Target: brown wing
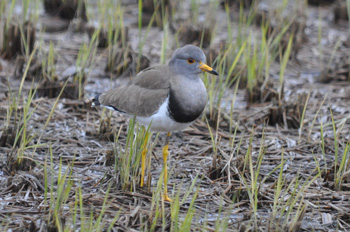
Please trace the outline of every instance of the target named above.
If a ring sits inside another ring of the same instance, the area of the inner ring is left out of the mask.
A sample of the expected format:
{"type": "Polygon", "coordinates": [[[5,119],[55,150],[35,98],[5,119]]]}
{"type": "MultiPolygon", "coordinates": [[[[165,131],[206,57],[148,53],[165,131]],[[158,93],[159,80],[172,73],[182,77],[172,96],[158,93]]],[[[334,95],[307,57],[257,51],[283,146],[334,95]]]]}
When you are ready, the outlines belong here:
{"type": "Polygon", "coordinates": [[[169,80],[172,75],[167,66],[155,66],[142,71],[127,85],[118,87],[100,95],[98,99],[101,105],[112,107],[117,110],[123,112],[133,115],[142,116],[149,116],[155,113],[168,96],[170,87],[169,80]]]}

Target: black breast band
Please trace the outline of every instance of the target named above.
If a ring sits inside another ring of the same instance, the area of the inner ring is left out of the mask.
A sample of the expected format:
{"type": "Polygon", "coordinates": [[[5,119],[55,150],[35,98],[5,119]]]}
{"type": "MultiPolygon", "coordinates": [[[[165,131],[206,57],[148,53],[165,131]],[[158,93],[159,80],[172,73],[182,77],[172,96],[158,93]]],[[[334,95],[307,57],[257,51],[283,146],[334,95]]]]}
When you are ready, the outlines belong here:
{"type": "Polygon", "coordinates": [[[170,115],[171,118],[180,123],[188,123],[192,122],[198,118],[201,114],[203,110],[204,109],[196,109],[194,108],[190,110],[185,110],[183,106],[183,103],[179,101],[179,100],[174,93],[170,87],[170,90],[168,108],[170,115]]]}

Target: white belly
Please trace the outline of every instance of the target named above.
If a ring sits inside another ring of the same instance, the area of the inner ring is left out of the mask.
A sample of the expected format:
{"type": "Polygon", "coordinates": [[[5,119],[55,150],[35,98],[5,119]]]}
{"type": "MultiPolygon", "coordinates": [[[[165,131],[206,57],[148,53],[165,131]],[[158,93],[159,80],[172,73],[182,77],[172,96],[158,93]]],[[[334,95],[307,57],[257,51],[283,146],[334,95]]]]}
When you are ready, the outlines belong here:
{"type": "Polygon", "coordinates": [[[192,124],[192,122],[188,123],[179,123],[170,118],[168,114],[168,106],[169,98],[166,98],[166,99],[156,114],[151,115],[153,116],[145,117],[141,117],[137,116],[136,119],[137,122],[147,127],[151,124],[150,129],[151,131],[164,132],[178,131],[182,130],[186,128],[190,125],[192,124]]]}

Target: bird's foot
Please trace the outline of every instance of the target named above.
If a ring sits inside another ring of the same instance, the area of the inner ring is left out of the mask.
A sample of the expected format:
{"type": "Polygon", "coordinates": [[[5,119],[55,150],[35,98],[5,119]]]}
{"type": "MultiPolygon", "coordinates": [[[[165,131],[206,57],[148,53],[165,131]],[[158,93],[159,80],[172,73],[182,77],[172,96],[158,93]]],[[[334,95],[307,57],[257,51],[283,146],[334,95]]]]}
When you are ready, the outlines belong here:
{"type": "Polygon", "coordinates": [[[172,202],[171,198],[169,198],[167,194],[163,194],[163,201],[166,201],[171,203],[172,202]]]}

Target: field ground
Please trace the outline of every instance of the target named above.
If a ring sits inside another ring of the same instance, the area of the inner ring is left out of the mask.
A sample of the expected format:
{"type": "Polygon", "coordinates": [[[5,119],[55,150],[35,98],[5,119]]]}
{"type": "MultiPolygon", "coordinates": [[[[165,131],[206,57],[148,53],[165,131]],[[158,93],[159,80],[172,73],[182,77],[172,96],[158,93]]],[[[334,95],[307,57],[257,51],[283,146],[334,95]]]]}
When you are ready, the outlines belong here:
{"type": "MultiPolygon", "coordinates": [[[[179,1],[171,10],[173,16],[168,21],[161,17],[160,26],[146,26],[151,17],[144,20],[145,27],[140,27],[138,3],[133,1],[117,4],[112,1],[86,1],[88,23],[73,19],[68,28],[68,21],[51,16],[44,11],[41,0],[31,1],[36,40],[34,52],[8,59],[3,53],[0,63],[0,229],[4,231],[216,231],[350,231],[350,158],[349,154],[350,124],[350,59],[349,55],[350,45],[349,22],[333,16],[334,9],[339,3],[312,6],[302,1],[260,1],[258,8],[267,10],[271,24],[278,28],[271,38],[285,29],[290,48],[277,39],[278,46],[264,43],[264,26],[249,23],[249,9],[228,5],[226,9],[217,1],[179,1]],[[202,78],[208,87],[209,101],[204,115],[185,131],[172,133],[170,146],[168,190],[174,202],[170,203],[161,201],[163,160],[161,155],[165,134],[153,135],[149,144],[146,175],[147,187],[140,188],[140,155],[144,140],[143,131],[125,116],[105,110],[91,108],[89,100],[96,94],[127,82],[134,71],[139,52],[148,57],[150,65],[167,62],[176,48],[187,43],[186,38],[191,36],[190,32],[182,38],[179,27],[190,17],[192,24],[205,22],[213,33],[207,45],[205,35],[201,37],[204,52],[214,51],[214,60],[208,55],[208,63],[221,73],[219,77],[206,75],[202,78]],[[106,71],[106,65],[111,56],[111,46],[98,47],[92,42],[96,34],[88,35],[88,26],[108,27],[108,18],[129,29],[125,43],[118,42],[118,49],[125,48],[127,41],[136,53],[131,57],[123,56],[121,63],[127,60],[128,69],[106,71]],[[298,29],[293,30],[291,25],[282,22],[281,18],[298,21],[298,29]],[[67,79],[68,91],[58,95],[67,79]],[[105,25],[101,19],[104,12],[107,19],[105,25]],[[58,88],[44,83],[58,83],[58,88]]],[[[15,2],[13,17],[20,17],[26,0],[15,2]]],[[[12,2],[8,0],[6,4],[8,13],[12,2]]],[[[5,20],[3,11],[0,20],[5,20]]]]}

